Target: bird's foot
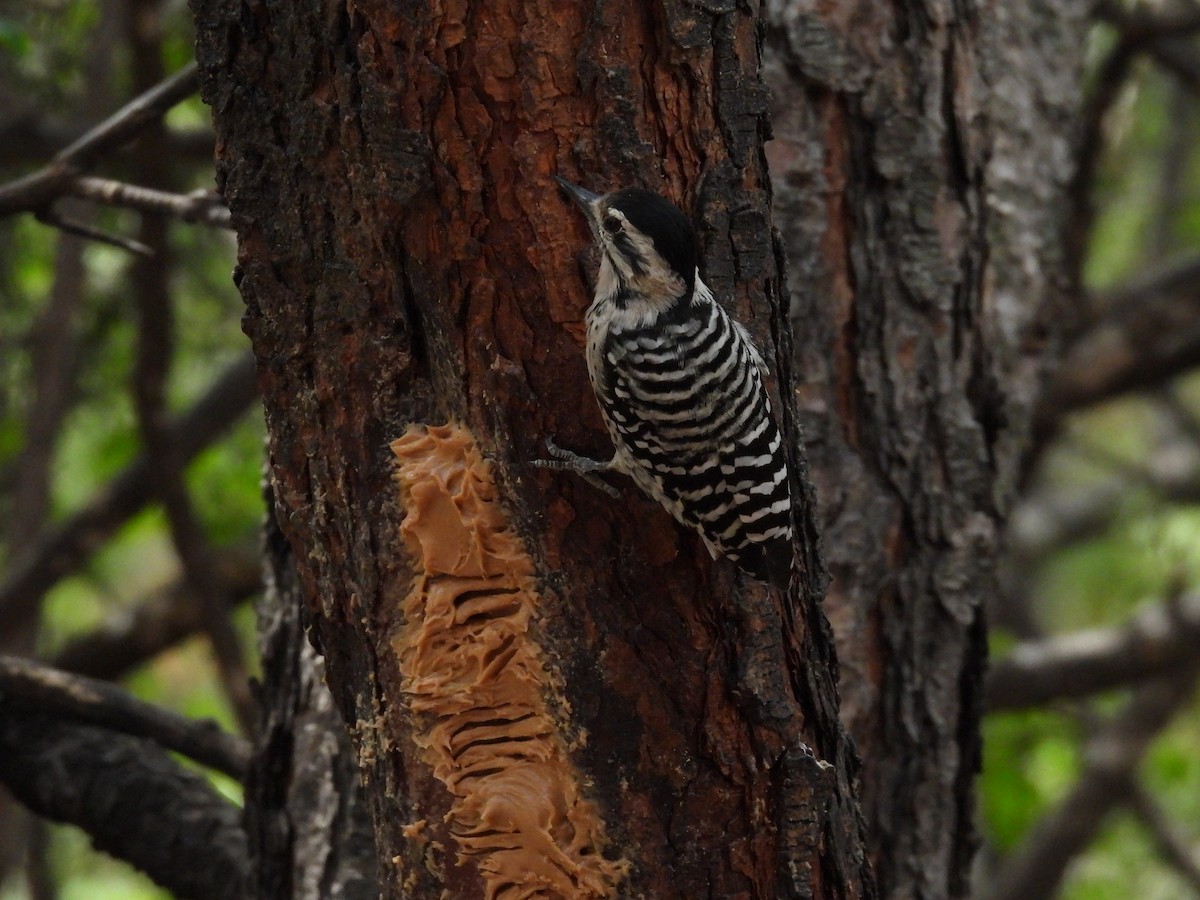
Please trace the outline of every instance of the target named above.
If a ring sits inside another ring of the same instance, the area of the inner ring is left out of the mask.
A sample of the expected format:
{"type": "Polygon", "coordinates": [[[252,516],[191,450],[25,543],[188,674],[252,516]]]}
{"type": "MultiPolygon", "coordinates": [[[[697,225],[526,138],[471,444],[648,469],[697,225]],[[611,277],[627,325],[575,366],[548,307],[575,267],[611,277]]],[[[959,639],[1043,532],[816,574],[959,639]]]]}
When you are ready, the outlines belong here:
{"type": "Polygon", "coordinates": [[[620,491],[603,481],[596,473],[612,469],[612,460],[602,461],[583,456],[557,446],[550,437],[545,437],[545,444],[548,452],[555,459],[532,459],[531,464],[541,468],[574,471],[590,484],[615,499],[620,497],[620,491]]]}

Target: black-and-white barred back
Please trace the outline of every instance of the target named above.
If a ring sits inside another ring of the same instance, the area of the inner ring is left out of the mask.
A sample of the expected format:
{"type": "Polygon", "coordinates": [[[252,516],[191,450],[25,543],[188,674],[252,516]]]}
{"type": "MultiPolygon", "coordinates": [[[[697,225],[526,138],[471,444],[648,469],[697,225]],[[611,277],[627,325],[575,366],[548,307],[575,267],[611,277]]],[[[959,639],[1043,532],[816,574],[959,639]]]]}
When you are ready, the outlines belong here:
{"type": "Polygon", "coordinates": [[[744,329],[729,317],[699,277],[693,227],[673,204],[649,192],[631,188],[601,197],[558,179],[585,212],[602,253],[594,301],[586,313],[588,372],[616,451],[612,461],[597,464],[553,447],[566,467],[624,472],[682,523],[698,531],[712,555],[723,554],[756,577],[783,585],[788,581],[792,558],[791,502],[787,459],[762,381],[762,360],[744,329]]]}

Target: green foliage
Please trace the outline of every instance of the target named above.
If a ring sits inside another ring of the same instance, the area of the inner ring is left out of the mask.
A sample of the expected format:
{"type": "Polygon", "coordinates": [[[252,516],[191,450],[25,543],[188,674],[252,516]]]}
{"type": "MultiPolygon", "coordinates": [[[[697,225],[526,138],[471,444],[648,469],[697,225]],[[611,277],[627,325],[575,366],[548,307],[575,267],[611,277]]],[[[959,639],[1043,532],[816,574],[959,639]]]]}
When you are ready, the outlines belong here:
{"type": "MultiPolygon", "coordinates": [[[[171,894],[158,887],[145,875],[104,855],[92,851],[87,835],[77,828],[66,826],[51,826],[51,862],[59,880],[59,900],[171,900],[171,894]]],[[[3,900],[16,900],[21,895],[14,893],[10,895],[0,894],[3,900]]]]}
{"type": "Polygon", "coordinates": [[[1200,234],[1200,159],[1188,151],[1200,136],[1200,119],[1188,90],[1159,66],[1143,58],[1135,67],[1135,75],[1106,119],[1106,151],[1097,172],[1096,190],[1093,195],[1097,214],[1085,271],[1088,284],[1102,290],[1153,266],[1189,253],[1200,234]]]}
{"type": "Polygon", "coordinates": [[[1157,859],[1157,852],[1144,828],[1130,815],[1115,815],[1110,817],[1089,851],[1078,859],[1067,874],[1062,893],[1064,900],[1128,900],[1131,896],[1141,900],[1180,900],[1193,896],[1188,886],[1174,871],[1157,859]]]}
{"type": "Polygon", "coordinates": [[[1061,799],[1077,777],[1081,766],[1078,743],[1078,729],[1071,717],[1052,711],[1035,709],[989,716],[984,725],[984,774],[980,786],[980,803],[989,837],[1001,852],[1013,849],[1030,828],[1053,804],[1061,799]]]}
{"type": "Polygon", "coordinates": [[[1142,770],[1142,782],[1161,807],[1177,821],[1193,826],[1200,821],[1200,755],[1196,752],[1200,744],[1200,716],[1194,713],[1179,717],[1163,734],[1151,749],[1142,770]]]}
{"type": "Polygon", "coordinates": [[[29,35],[18,22],[8,19],[0,18],[0,49],[16,61],[22,60],[28,56],[32,46],[29,35]]]}
{"type": "Polygon", "coordinates": [[[97,28],[101,5],[84,0],[32,0],[32,2],[10,5],[0,16],[0,71],[0,77],[7,86],[19,88],[22,96],[32,105],[67,110],[84,84],[86,55],[97,28]]]}

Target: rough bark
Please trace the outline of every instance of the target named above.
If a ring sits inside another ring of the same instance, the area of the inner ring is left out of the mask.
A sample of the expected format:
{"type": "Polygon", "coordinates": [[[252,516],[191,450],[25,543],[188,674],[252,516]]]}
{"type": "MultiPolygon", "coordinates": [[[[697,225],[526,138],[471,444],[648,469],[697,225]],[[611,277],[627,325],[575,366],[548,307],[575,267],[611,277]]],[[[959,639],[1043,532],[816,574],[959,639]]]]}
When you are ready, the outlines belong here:
{"type": "MultiPolygon", "coordinates": [[[[628,867],[620,896],[681,897],[871,896],[852,784],[856,765],[838,723],[831,641],[816,602],[823,580],[810,504],[799,508],[799,568],[789,597],[741,580],[629,486],[618,504],[580,481],[527,468],[547,433],[573,448],[602,455],[609,448],[586,379],[580,337],[587,292],[575,258],[587,233],[549,181],[556,171],[599,190],[637,182],[671,195],[701,221],[705,278],[767,349],[781,387],[784,429],[795,438],[786,307],[762,153],[767,95],[759,76],[759,22],[735,4],[501,3],[333,5],[196,0],[199,58],[218,133],[219,179],[239,236],[239,273],[266,411],[278,518],[295,558],[314,638],[324,653],[335,700],[354,732],[375,829],[383,896],[477,896],[496,889],[489,858],[469,855],[477,836],[453,832],[466,801],[425,740],[440,724],[415,707],[420,669],[412,643],[431,595],[465,576],[463,560],[447,562],[425,543],[414,515],[421,491],[475,485],[489,529],[471,558],[485,576],[491,537],[522,548],[514,587],[533,614],[517,631],[555,738],[537,745],[566,748],[574,792],[603,820],[598,850],[613,870],[628,867]],[[396,487],[389,444],[414,423],[439,423],[458,421],[495,466],[473,463],[439,486],[436,474],[396,487]]],[[[797,441],[797,496],[810,497],[797,441]]],[[[497,627],[514,627],[507,608],[493,615],[497,627]]]]}
{"type": "Polygon", "coordinates": [[[281,535],[272,515],[268,518],[265,547],[267,590],[259,608],[260,647],[264,675],[260,695],[263,718],[259,728],[255,762],[246,783],[245,822],[250,847],[253,894],[263,900],[373,900],[379,896],[375,851],[352,746],[324,682],[324,665],[306,638],[302,622],[302,605],[291,549],[281,535]]]}
{"type": "Polygon", "coordinates": [[[981,606],[993,591],[998,525],[1006,515],[1042,373],[1055,345],[1065,187],[1070,178],[1071,142],[1086,24],[1084,3],[989,4],[860,2],[848,5],[771,4],[769,41],[776,135],[770,150],[778,220],[788,240],[799,406],[820,506],[824,547],[832,579],[825,606],[838,638],[843,717],[864,760],[863,799],[882,895],[907,898],[962,896],[974,848],[972,782],[978,763],[985,640],[981,606]]]}

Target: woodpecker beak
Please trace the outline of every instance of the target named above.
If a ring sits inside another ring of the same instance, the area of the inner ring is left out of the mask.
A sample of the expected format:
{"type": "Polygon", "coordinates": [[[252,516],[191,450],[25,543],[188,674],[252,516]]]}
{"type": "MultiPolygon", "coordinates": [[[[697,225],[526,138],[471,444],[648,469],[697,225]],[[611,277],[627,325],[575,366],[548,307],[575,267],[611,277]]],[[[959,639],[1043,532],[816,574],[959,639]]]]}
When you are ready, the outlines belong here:
{"type": "Polygon", "coordinates": [[[555,180],[564,191],[583,211],[594,234],[596,234],[597,226],[597,219],[596,204],[601,199],[601,195],[593,193],[558,176],[554,176],[555,180]]]}

